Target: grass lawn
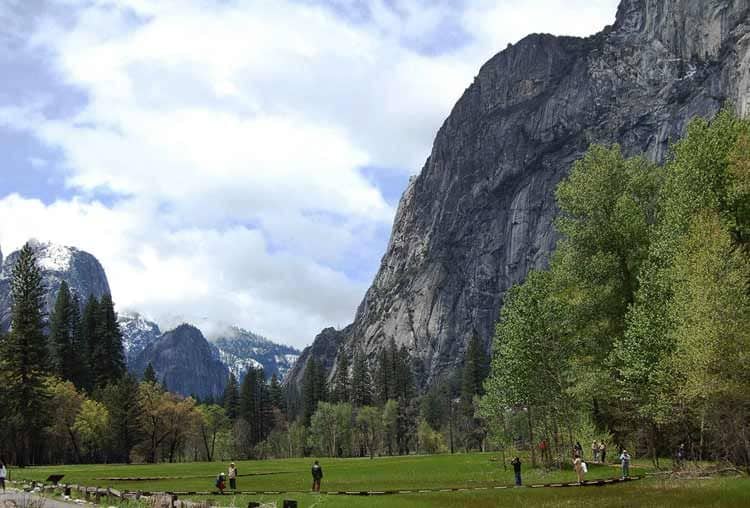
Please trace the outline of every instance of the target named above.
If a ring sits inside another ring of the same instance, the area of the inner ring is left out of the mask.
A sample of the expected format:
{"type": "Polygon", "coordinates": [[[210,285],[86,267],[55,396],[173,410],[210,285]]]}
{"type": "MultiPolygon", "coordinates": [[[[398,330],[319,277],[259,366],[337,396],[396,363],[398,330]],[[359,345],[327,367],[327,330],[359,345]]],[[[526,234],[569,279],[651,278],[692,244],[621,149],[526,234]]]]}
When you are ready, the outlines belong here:
{"type": "MultiPolygon", "coordinates": [[[[238,486],[239,490],[264,491],[301,491],[306,492],[282,495],[238,495],[186,496],[193,499],[213,499],[217,505],[245,507],[249,501],[279,501],[283,499],[297,499],[300,506],[360,507],[439,506],[453,507],[506,506],[702,506],[750,506],[750,480],[728,478],[696,481],[647,479],[626,484],[602,487],[488,490],[473,492],[443,492],[361,497],[309,494],[311,458],[285,460],[245,461],[237,463],[240,475],[238,486]]],[[[504,470],[495,453],[394,457],[370,459],[320,459],[325,473],[321,490],[342,491],[492,487],[513,484],[512,468],[504,470]]],[[[218,472],[226,470],[226,463],[181,463],[150,465],[85,465],[36,467],[13,471],[13,479],[43,480],[52,473],[66,474],[63,482],[133,491],[212,491],[214,478],[218,472]],[[153,478],[158,477],[171,478],[130,481],[115,478],[153,478]]],[[[550,471],[530,470],[524,467],[523,479],[525,484],[569,482],[576,481],[572,469],[550,471]]],[[[619,476],[619,467],[590,464],[587,480],[619,476]]],[[[631,468],[631,475],[641,475],[652,470],[649,462],[635,461],[631,468]]]]}

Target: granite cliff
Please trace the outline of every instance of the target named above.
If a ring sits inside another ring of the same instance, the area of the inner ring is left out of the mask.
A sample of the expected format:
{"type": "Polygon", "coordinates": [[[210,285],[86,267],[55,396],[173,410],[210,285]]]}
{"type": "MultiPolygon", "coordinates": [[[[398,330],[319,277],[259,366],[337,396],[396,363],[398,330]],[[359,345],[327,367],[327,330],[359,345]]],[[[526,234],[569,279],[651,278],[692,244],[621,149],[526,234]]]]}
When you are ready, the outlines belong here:
{"type": "MultiPolygon", "coordinates": [[[[62,281],[65,280],[69,285],[71,290],[79,299],[84,304],[89,295],[93,295],[98,298],[110,293],[110,289],[104,268],[94,256],[77,248],[30,240],[30,244],[35,252],[40,270],[42,274],[45,291],[45,312],[49,315],[53,308],[62,281]]],[[[0,253],[0,333],[7,331],[10,327],[10,313],[11,309],[10,290],[10,281],[13,268],[19,256],[19,251],[12,253],[3,261],[0,253]]]]}
{"type": "Polygon", "coordinates": [[[286,382],[299,383],[311,354],[331,367],[338,351],[362,347],[371,357],[392,337],[412,351],[422,383],[429,384],[460,365],[470,336],[477,333],[488,347],[506,290],[523,280],[530,269],[544,267],[554,246],[555,187],[592,143],[619,143],[627,154],[642,153],[659,162],[667,155],[670,141],[679,137],[694,116],[711,117],[727,103],[741,114],[750,113],[750,2],[746,0],[622,0],[613,25],[588,38],[558,37],[540,34],[531,35],[494,56],[481,69],[438,132],[430,155],[418,176],[412,178],[400,202],[389,244],[377,274],[356,313],[352,326],[320,335],[303,353],[286,382]]]}
{"type": "Polygon", "coordinates": [[[198,329],[188,324],[183,324],[171,331],[165,333],[144,348],[129,367],[130,371],[140,378],[149,362],[153,365],[158,381],[164,381],[170,391],[186,395],[195,395],[199,397],[220,396],[225,388],[229,374],[227,366],[220,361],[218,351],[209,343],[198,329]]]}

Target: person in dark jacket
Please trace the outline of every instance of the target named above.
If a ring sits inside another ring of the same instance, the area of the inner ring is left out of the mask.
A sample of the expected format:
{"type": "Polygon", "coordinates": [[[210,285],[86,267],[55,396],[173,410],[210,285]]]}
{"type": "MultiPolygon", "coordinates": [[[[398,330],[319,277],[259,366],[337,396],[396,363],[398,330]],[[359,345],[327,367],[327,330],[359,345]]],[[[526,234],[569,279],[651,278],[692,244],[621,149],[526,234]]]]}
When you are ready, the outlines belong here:
{"type": "Polygon", "coordinates": [[[521,471],[521,463],[520,458],[516,456],[511,462],[513,466],[515,477],[515,486],[522,486],[521,471]]]}
{"type": "Polygon", "coordinates": [[[320,492],[320,487],[323,476],[323,472],[322,468],[317,460],[313,464],[311,471],[313,480],[312,492],[320,492]]]}

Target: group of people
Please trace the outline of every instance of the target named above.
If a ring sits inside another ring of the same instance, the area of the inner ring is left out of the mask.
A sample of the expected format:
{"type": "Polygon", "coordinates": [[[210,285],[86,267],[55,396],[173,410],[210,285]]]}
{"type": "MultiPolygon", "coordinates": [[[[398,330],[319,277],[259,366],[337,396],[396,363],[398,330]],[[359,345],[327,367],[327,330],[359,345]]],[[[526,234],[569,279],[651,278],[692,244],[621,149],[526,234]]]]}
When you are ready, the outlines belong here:
{"type": "MultiPolygon", "coordinates": [[[[588,467],[583,458],[583,449],[579,441],[573,447],[573,467],[577,475],[578,483],[582,485],[585,481],[585,475],[588,471],[588,467]]],[[[607,448],[604,442],[599,443],[595,440],[592,444],[592,458],[595,463],[606,463],[606,452],[607,448]]],[[[627,479],[629,476],[629,470],[631,457],[628,451],[624,447],[621,451],[619,458],[621,465],[622,479],[627,479]]],[[[521,460],[517,455],[511,462],[514,472],[516,486],[522,486],[521,469],[521,460]]],[[[549,450],[545,440],[538,445],[543,454],[549,450]]]]}
{"type": "MultiPolygon", "coordinates": [[[[237,490],[237,484],[238,470],[235,463],[231,463],[226,474],[222,472],[217,475],[215,485],[222,495],[226,487],[226,479],[229,478],[229,489],[233,491],[237,490]]],[[[323,471],[317,459],[312,466],[311,472],[313,480],[312,487],[312,492],[320,492],[320,487],[323,476],[323,471]]],[[[0,483],[2,483],[4,491],[4,472],[5,470],[4,465],[0,469],[0,483]]]]}
{"type": "Polygon", "coordinates": [[[606,455],[607,449],[606,445],[604,441],[600,442],[594,440],[591,447],[592,453],[592,461],[595,463],[606,463],[606,455]]]}
{"type": "Polygon", "coordinates": [[[221,494],[226,488],[226,479],[229,478],[229,487],[232,491],[237,489],[237,481],[238,471],[236,465],[232,462],[229,467],[226,475],[222,472],[217,475],[215,485],[221,494]]]}

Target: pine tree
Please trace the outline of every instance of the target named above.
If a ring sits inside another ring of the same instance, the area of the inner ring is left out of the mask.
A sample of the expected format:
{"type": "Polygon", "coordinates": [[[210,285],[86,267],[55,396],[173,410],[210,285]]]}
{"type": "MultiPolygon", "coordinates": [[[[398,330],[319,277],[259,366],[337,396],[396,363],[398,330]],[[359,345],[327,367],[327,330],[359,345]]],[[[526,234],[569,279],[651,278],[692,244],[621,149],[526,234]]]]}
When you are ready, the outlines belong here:
{"type": "Polygon", "coordinates": [[[366,358],[362,350],[358,349],[354,357],[354,362],[352,376],[352,385],[351,402],[354,407],[360,407],[367,406],[372,404],[372,384],[366,358]]]}
{"type": "Polygon", "coordinates": [[[45,378],[48,374],[48,350],[43,321],[44,291],[41,273],[36,263],[36,255],[28,242],[21,250],[19,257],[12,270],[11,283],[11,330],[4,343],[0,372],[4,378],[4,397],[13,418],[6,420],[17,422],[16,435],[17,459],[20,465],[28,464],[34,457],[34,449],[40,446],[39,437],[46,422],[44,409],[47,397],[44,382],[45,378]]]}
{"type": "Polygon", "coordinates": [[[473,416],[473,399],[475,395],[484,395],[483,383],[489,372],[489,360],[479,336],[475,333],[472,337],[467,347],[462,374],[461,397],[461,404],[463,412],[468,416],[473,416]]]}
{"type": "Polygon", "coordinates": [[[305,370],[303,378],[302,394],[303,400],[303,416],[305,425],[309,425],[310,419],[312,415],[317,409],[317,405],[320,400],[319,393],[320,390],[319,381],[320,376],[318,371],[320,370],[318,363],[313,356],[308,361],[305,370]]]}
{"type": "Polygon", "coordinates": [[[227,415],[230,420],[235,420],[239,415],[239,389],[236,377],[233,373],[230,373],[227,385],[223,394],[222,403],[227,415]]]}
{"type": "Polygon", "coordinates": [[[77,361],[74,348],[74,335],[76,330],[74,304],[67,282],[62,281],[56,300],[53,312],[50,321],[50,355],[52,372],[63,380],[73,380],[74,365],[77,361]]]}
{"type": "Polygon", "coordinates": [[[393,375],[394,369],[392,349],[383,347],[379,353],[376,384],[377,397],[379,404],[384,405],[390,399],[395,399],[393,387],[394,379],[393,375]]]}
{"type": "Polygon", "coordinates": [[[72,296],[71,315],[70,319],[72,324],[71,335],[71,353],[73,360],[71,371],[71,379],[75,386],[80,390],[85,388],[85,380],[87,375],[88,367],[86,351],[85,345],[82,341],[81,324],[81,303],[77,295],[73,292],[72,296]]]}
{"type": "Polygon", "coordinates": [[[142,379],[143,382],[156,383],[157,379],[156,374],[151,362],[148,362],[143,374],[142,379]]]}
{"type": "Polygon", "coordinates": [[[122,335],[114,308],[114,304],[110,294],[102,296],[98,309],[95,333],[97,341],[93,348],[93,372],[95,385],[102,387],[121,378],[125,373],[125,365],[122,341],[122,335]]]}
{"type": "Polygon", "coordinates": [[[105,387],[102,391],[102,400],[110,414],[111,429],[112,457],[115,461],[129,463],[131,451],[140,440],[142,434],[139,422],[141,415],[141,408],[138,395],[139,386],[137,381],[132,375],[126,375],[118,381],[105,387]]]}
{"type": "Polygon", "coordinates": [[[81,378],[82,385],[88,392],[92,392],[94,388],[93,362],[94,360],[94,346],[98,343],[97,332],[97,317],[99,313],[99,302],[93,295],[89,295],[81,317],[81,322],[79,328],[79,347],[83,353],[81,357],[82,361],[80,362],[82,367],[81,378]]]}
{"type": "Polygon", "coordinates": [[[394,392],[396,397],[403,401],[409,401],[414,398],[415,394],[414,376],[412,367],[411,356],[406,348],[403,344],[394,357],[394,373],[395,385],[394,392]]]}
{"type": "Polygon", "coordinates": [[[269,387],[269,392],[270,402],[272,406],[278,409],[283,412],[286,410],[285,398],[284,395],[283,388],[276,372],[275,371],[272,375],[269,387]]]}
{"type": "Polygon", "coordinates": [[[332,397],[332,402],[340,403],[349,401],[350,395],[349,358],[345,350],[342,347],[338,352],[336,378],[335,376],[332,397]]]}

